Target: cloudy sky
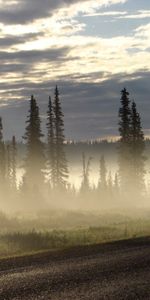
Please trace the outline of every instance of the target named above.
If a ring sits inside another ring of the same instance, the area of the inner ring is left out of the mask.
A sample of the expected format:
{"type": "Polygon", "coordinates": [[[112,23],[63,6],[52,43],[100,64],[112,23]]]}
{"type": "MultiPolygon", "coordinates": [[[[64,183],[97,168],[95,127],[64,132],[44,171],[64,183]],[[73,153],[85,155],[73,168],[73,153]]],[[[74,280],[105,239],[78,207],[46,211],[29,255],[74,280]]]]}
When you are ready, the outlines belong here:
{"type": "Polygon", "coordinates": [[[141,113],[145,134],[150,136],[150,0],[144,0],[54,0],[0,0],[0,114],[3,120],[5,139],[9,138],[15,133],[20,140],[24,132],[25,122],[29,104],[28,101],[31,94],[35,95],[41,110],[41,117],[43,121],[43,129],[45,124],[48,99],[49,94],[53,97],[54,86],[58,84],[61,96],[62,105],[65,116],[65,130],[67,138],[80,139],[85,139],[109,137],[117,135],[118,112],[120,97],[120,91],[124,86],[129,90],[131,98],[135,100],[141,113]]]}

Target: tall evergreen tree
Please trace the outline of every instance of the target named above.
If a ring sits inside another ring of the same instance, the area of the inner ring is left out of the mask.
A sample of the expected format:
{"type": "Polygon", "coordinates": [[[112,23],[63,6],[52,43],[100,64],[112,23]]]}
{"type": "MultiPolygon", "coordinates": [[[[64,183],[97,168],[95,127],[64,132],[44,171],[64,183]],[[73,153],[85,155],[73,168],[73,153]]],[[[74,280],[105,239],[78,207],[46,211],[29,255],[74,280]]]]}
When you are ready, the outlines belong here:
{"type": "Polygon", "coordinates": [[[130,152],[131,132],[131,112],[130,105],[129,94],[125,88],[121,91],[121,106],[119,110],[119,119],[120,117],[119,126],[120,139],[119,146],[119,176],[121,187],[121,189],[125,191],[129,188],[130,184],[130,174],[131,176],[130,167],[131,154],[130,152]]]}
{"type": "Polygon", "coordinates": [[[143,190],[144,186],[144,177],[145,171],[144,167],[145,163],[145,158],[144,154],[145,148],[144,135],[141,124],[141,119],[139,114],[137,111],[136,104],[133,100],[132,104],[131,115],[131,153],[132,161],[131,159],[132,175],[132,180],[133,188],[138,191],[138,193],[143,190]]]}
{"type": "Polygon", "coordinates": [[[26,130],[24,137],[24,138],[26,142],[27,150],[27,154],[25,162],[25,175],[24,180],[28,186],[35,187],[40,186],[41,188],[44,181],[44,179],[43,170],[45,166],[44,165],[45,160],[44,153],[44,148],[43,141],[42,143],[41,139],[43,136],[41,129],[41,122],[39,114],[39,109],[37,105],[36,101],[33,95],[31,96],[29,114],[28,118],[26,122],[27,123],[26,130]]]}
{"type": "Polygon", "coordinates": [[[52,179],[55,188],[65,188],[67,183],[68,173],[68,169],[65,151],[64,148],[65,137],[64,134],[64,123],[63,118],[64,116],[62,112],[61,105],[59,97],[59,92],[57,86],[56,86],[55,90],[55,94],[53,106],[54,114],[54,120],[55,136],[54,143],[55,151],[54,149],[55,172],[53,175],[53,179],[52,179]]]}
{"type": "Polygon", "coordinates": [[[130,105],[129,94],[125,88],[121,91],[121,106],[119,110],[119,115],[120,119],[119,124],[119,130],[121,138],[121,142],[126,145],[124,146],[126,147],[130,140],[130,122],[131,112],[130,105]]]}
{"type": "Polygon", "coordinates": [[[54,123],[54,116],[53,107],[51,99],[51,97],[49,97],[49,101],[47,115],[47,128],[48,146],[47,152],[48,156],[48,166],[51,183],[52,187],[56,186],[55,185],[55,140],[54,123]]]}

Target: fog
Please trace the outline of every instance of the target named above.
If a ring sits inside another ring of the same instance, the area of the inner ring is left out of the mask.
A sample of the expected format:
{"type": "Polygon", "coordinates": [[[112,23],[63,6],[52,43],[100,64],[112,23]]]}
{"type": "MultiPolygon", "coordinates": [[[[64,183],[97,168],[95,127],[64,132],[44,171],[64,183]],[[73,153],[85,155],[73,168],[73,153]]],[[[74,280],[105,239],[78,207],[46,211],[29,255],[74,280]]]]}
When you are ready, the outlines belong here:
{"type": "MultiPolygon", "coordinates": [[[[119,168],[118,159],[118,143],[104,141],[97,144],[82,143],[71,145],[65,145],[69,176],[63,186],[51,186],[48,167],[43,169],[44,181],[39,175],[24,168],[26,153],[26,145],[17,144],[16,171],[15,179],[16,185],[13,184],[12,167],[11,163],[9,167],[9,176],[7,170],[5,179],[1,185],[0,194],[0,256],[9,256],[45,250],[53,250],[77,245],[99,243],[116,240],[149,235],[150,229],[150,185],[145,183],[144,188],[139,187],[138,191],[130,186],[126,191],[121,188],[118,172],[119,168]],[[30,181],[26,181],[27,170],[30,181]]],[[[146,172],[144,177],[148,176],[149,164],[148,159],[145,164],[146,172]]],[[[149,140],[146,144],[146,153],[149,153],[149,140]]],[[[133,179],[129,177],[129,182],[133,179]]]]}
{"type": "MultiPolygon", "coordinates": [[[[34,178],[30,181],[30,187],[23,182],[25,171],[23,167],[24,161],[25,161],[26,149],[25,145],[17,144],[17,151],[18,155],[16,165],[16,188],[12,187],[10,182],[7,181],[1,188],[1,193],[0,210],[8,215],[17,213],[20,215],[37,213],[42,210],[43,211],[65,210],[69,211],[96,212],[100,213],[107,210],[109,212],[116,209],[116,211],[130,211],[132,209],[150,208],[150,203],[149,199],[150,195],[149,176],[149,162],[147,159],[145,166],[146,170],[144,180],[145,187],[142,191],[139,188],[138,192],[130,190],[122,191],[119,182],[119,177],[118,172],[119,168],[118,163],[118,142],[110,142],[102,141],[96,144],[82,143],[71,144],[65,145],[65,149],[68,163],[69,176],[65,188],[60,187],[54,188],[51,186],[47,169],[43,170],[44,176],[44,183],[41,185],[32,186],[34,178]],[[101,174],[104,170],[101,169],[100,161],[102,157],[104,158],[105,168],[105,174],[101,174]],[[87,166],[89,158],[90,160],[89,166],[87,166]],[[83,152],[85,161],[83,163],[83,152]]],[[[149,141],[146,142],[146,154],[149,150],[149,141]]],[[[38,176],[35,181],[38,183],[38,176]]]]}

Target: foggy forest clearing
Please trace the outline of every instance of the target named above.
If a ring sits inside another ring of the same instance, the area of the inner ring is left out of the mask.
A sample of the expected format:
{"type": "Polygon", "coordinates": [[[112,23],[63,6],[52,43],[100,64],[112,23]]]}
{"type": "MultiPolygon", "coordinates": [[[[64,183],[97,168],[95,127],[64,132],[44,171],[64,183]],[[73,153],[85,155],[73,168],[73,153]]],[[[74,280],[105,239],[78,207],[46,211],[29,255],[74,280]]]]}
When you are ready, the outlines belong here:
{"type": "MultiPolygon", "coordinates": [[[[71,184],[69,180],[69,171],[64,130],[64,123],[58,87],[56,85],[53,102],[49,96],[47,119],[47,139],[44,144],[39,109],[36,100],[32,94],[30,101],[29,115],[27,117],[24,139],[25,156],[19,161],[24,171],[19,185],[17,181],[18,147],[15,136],[7,144],[3,139],[3,128],[2,119],[0,118],[0,206],[1,212],[0,217],[0,257],[4,257],[22,255],[49,250],[51,252],[76,246],[97,244],[137,237],[149,236],[150,230],[150,190],[147,178],[149,174],[149,154],[141,124],[141,119],[136,107],[136,103],[130,101],[129,94],[125,88],[121,92],[121,106],[119,110],[119,128],[120,137],[119,142],[114,145],[115,150],[106,164],[105,154],[108,150],[108,143],[102,144],[103,152],[98,154],[97,175],[97,185],[93,184],[95,176],[92,176],[93,185],[90,181],[93,157],[81,150],[82,142],[80,146],[81,163],[80,161],[81,174],[76,174],[76,178],[80,177],[80,183],[77,189],[75,181],[71,184]]],[[[72,143],[73,151],[76,151],[76,143],[72,143]]],[[[72,164],[69,168],[78,167],[76,163],[72,164]]],[[[75,155],[71,155],[75,162],[75,155]]]]}
{"type": "MultiPolygon", "coordinates": [[[[69,166],[66,148],[66,142],[64,131],[64,119],[58,87],[56,86],[54,92],[54,99],[49,97],[46,121],[46,128],[47,134],[45,139],[42,129],[40,110],[34,95],[31,95],[29,111],[26,122],[25,132],[23,136],[23,142],[25,151],[25,155],[19,163],[23,170],[22,175],[18,185],[17,179],[18,163],[18,144],[14,135],[11,141],[5,142],[3,136],[3,126],[2,117],[0,119],[0,209],[5,212],[30,210],[34,212],[41,209],[53,209],[57,208],[62,209],[81,208],[86,210],[108,208],[122,208],[125,206],[131,206],[140,207],[149,206],[149,197],[150,193],[149,186],[149,153],[146,152],[146,143],[141,123],[141,118],[135,102],[130,100],[129,93],[125,87],[121,92],[121,95],[119,112],[118,129],[120,137],[118,143],[115,144],[115,157],[117,157],[114,162],[114,153],[107,164],[104,151],[108,148],[108,142],[103,148],[103,152],[98,154],[97,172],[95,177],[91,170],[91,164],[94,159],[94,155],[90,156],[86,153],[88,146],[82,152],[82,143],[80,143],[80,153],[81,161],[76,166],[81,165],[81,173],[76,173],[71,183],[69,178],[71,174],[70,169],[73,169],[73,162],[69,166]],[[80,178],[81,179],[77,189],[76,181],[80,178]]],[[[76,151],[76,142],[70,141],[73,146],[73,151],[76,151]]],[[[95,142],[96,147],[98,142],[95,142]]]]}

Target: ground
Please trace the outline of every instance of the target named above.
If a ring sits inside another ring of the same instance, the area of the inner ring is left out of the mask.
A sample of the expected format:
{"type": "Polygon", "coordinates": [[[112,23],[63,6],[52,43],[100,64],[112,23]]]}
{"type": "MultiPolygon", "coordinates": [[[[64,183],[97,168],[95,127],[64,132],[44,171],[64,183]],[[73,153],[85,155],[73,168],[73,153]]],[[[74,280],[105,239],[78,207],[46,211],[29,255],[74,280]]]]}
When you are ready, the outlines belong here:
{"type": "Polygon", "coordinates": [[[76,247],[66,250],[54,252],[47,252],[40,254],[15,258],[11,258],[0,260],[0,299],[23,300],[39,299],[50,300],[95,300],[108,299],[115,300],[119,299],[138,300],[150,300],[150,238],[148,237],[110,243],[102,245],[76,247]]]}

